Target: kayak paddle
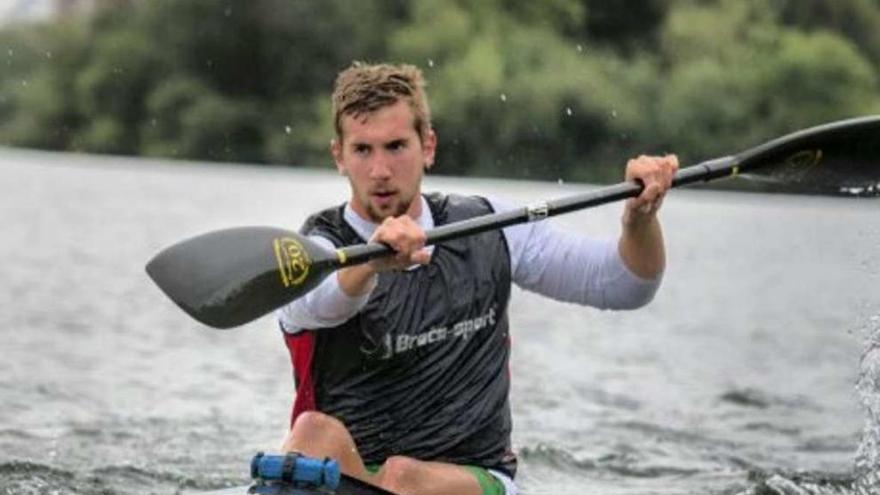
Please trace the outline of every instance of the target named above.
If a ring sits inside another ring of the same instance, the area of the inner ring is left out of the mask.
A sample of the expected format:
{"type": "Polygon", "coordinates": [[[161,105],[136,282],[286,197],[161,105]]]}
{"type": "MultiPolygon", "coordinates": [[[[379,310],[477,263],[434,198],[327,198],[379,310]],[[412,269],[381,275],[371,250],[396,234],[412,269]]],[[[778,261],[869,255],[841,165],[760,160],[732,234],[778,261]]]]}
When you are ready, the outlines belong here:
{"type": "MultiPolygon", "coordinates": [[[[147,273],[171,299],[196,320],[216,328],[230,328],[247,323],[306,294],[335,270],[391,254],[393,250],[384,244],[370,243],[329,250],[296,232],[275,227],[240,227],[214,231],[175,244],[158,253],[146,266],[147,273]]],[[[839,121],[795,132],[737,154],[706,161],[680,170],[675,175],[673,187],[728,177],[739,176],[804,192],[829,192],[858,195],[880,195],[880,115],[839,121]]],[[[638,196],[644,187],[639,182],[629,181],[500,213],[490,214],[441,226],[426,232],[428,245],[638,196]]]]}

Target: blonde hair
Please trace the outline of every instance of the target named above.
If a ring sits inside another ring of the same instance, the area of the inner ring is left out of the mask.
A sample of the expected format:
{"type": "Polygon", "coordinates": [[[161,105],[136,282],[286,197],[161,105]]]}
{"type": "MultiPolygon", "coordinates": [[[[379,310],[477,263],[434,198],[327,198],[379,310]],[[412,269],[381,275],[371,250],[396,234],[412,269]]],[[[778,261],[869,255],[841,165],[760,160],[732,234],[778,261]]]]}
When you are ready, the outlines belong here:
{"type": "Polygon", "coordinates": [[[426,83],[420,69],[413,65],[369,64],[355,61],[351,66],[339,73],[336,79],[332,96],[332,106],[334,117],[334,125],[337,138],[342,140],[342,129],[341,122],[344,116],[361,117],[402,100],[408,103],[414,113],[414,126],[422,140],[430,129],[430,111],[425,90],[426,83]]]}

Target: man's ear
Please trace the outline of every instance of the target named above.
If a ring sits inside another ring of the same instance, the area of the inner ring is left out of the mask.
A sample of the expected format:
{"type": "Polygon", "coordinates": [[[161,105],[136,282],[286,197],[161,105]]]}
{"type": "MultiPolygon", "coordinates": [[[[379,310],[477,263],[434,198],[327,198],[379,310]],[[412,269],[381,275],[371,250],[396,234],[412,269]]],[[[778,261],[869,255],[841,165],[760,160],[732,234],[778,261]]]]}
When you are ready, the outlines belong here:
{"type": "Polygon", "coordinates": [[[422,141],[423,157],[425,170],[429,169],[433,166],[435,158],[437,142],[437,135],[433,129],[429,129],[426,133],[422,141]]]}
{"type": "Polygon", "coordinates": [[[344,164],[343,159],[343,155],[342,144],[336,139],[332,139],[330,145],[330,151],[336,165],[339,174],[344,176],[348,174],[344,164]]]}

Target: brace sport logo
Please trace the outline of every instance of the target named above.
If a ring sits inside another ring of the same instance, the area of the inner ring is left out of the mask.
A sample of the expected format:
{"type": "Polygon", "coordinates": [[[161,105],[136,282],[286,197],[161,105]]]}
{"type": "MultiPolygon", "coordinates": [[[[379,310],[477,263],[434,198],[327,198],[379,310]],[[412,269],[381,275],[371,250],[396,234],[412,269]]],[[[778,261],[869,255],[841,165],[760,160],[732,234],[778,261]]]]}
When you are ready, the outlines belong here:
{"type": "Polygon", "coordinates": [[[284,287],[288,287],[300,285],[304,281],[308,275],[311,262],[308,254],[301,244],[296,239],[285,237],[275,239],[273,244],[276,257],[278,263],[280,276],[284,287]]]}
{"type": "Polygon", "coordinates": [[[382,353],[379,359],[385,360],[402,353],[409,352],[428,345],[455,339],[468,340],[478,333],[486,329],[494,328],[496,324],[496,309],[494,304],[483,314],[447,325],[432,326],[429,330],[416,334],[399,334],[392,336],[391,333],[386,333],[380,342],[376,342],[375,347],[368,349],[361,346],[361,352],[368,355],[375,355],[378,351],[382,353]]]}

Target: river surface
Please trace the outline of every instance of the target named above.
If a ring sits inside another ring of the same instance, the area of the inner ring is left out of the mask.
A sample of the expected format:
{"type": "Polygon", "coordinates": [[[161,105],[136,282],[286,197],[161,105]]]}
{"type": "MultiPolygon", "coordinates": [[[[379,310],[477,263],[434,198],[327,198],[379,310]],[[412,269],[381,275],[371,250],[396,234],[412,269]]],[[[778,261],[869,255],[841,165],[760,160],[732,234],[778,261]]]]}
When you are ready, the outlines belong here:
{"type": "MultiPolygon", "coordinates": [[[[511,305],[514,445],[521,459],[518,481],[524,494],[683,494],[808,493],[807,478],[843,494],[856,476],[877,468],[880,377],[880,284],[880,200],[682,190],[671,193],[662,213],[670,260],[662,289],[650,306],[634,312],[606,312],[554,302],[516,289],[511,305]]],[[[229,332],[212,330],[189,319],[148,280],[142,267],[158,249],[207,230],[244,225],[270,225],[295,228],[314,210],[343,201],[348,189],[343,179],[329,171],[215,165],[0,149],[0,494],[134,494],[187,492],[246,483],[249,458],[258,450],[277,450],[287,427],[292,396],[290,366],[282,340],[270,316],[229,332]]],[[[487,194],[524,204],[588,189],[590,185],[428,177],[425,189],[487,194]]],[[[616,236],[622,205],[615,204],[553,219],[557,224],[598,236],[616,236]]]]}

